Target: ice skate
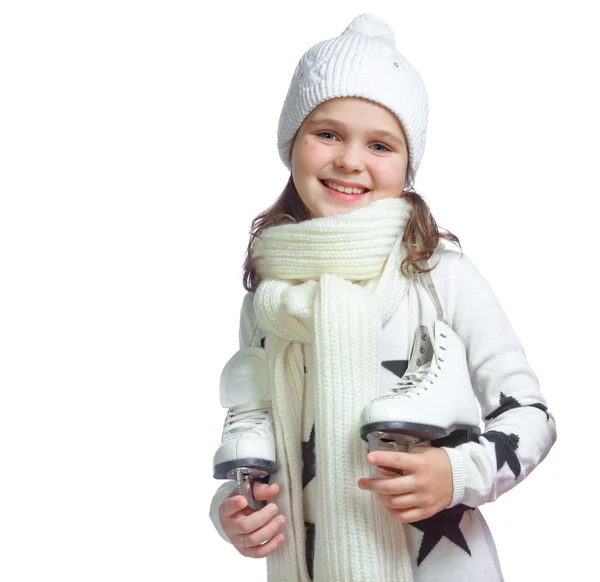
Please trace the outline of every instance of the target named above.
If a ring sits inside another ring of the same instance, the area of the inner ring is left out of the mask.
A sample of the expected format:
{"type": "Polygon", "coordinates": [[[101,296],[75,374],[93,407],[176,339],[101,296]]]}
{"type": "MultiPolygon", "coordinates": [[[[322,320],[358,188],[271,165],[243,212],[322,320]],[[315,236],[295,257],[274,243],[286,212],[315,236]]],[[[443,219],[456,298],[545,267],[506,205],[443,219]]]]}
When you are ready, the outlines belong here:
{"type": "Polygon", "coordinates": [[[447,441],[466,442],[480,435],[479,412],[470,381],[464,345],[455,332],[443,321],[435,320],[432,337],[424,326],[419,327],[415,335],[408,368],[399,383],[388,392],[374,399],[363,411],[361,419],[361,436],[368,444],[369,450],[386,450],[407,451],[414,446],[430,445],[432,441],[452,437],[447,441]]]}
{"type": "Polygon", "coordinates": [[[221,444],[213,457],[214,479],[236,479],[239,493],[247,498],[249,507],[258,509],[260,504],[254,499],[252,489],[253,480],[275,473],[277,469],[271,405],[271,394],[269,378],[264,349],[255,347],[247,347],[239,351],[228,361],[221,375],[220,386],[220,397],[222,406],[229,409],[224,425],[221,444]]]}

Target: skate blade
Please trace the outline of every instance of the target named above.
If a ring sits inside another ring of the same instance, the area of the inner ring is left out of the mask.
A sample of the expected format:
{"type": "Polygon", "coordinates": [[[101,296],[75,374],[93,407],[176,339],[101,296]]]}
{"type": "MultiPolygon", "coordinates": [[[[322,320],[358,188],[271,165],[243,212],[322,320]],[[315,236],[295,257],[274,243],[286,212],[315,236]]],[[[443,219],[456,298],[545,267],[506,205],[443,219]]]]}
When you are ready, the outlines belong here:
{"type": "Polygon", "coordinates": [[[264,478],[265,477],[272,473],[266,470],[253,467],[235,467],[237,468],[230,469],[227,473],[227,479],[239,480],[238,477],[248,477],[252,479],[264,478]]]}
{"type": "Polygon", "coordinates": [[[254,479],[265,477],[269,475],[268,471],[247,467],[240,467],[231,470],[227,473],[228,478],[236,481],[238,493],[246,498],[248,505],[251,509],[258,510],[264,506],[264,501],[256,500],[253,495],[253,483],[254,479]]]}
{"type": "Polygon", "coordinates": [[[367,436],[367,440],[368,452],[381,451],[408,452],[412,447],[425,442],[413,436],[400,433],[390,433],[382,431],[374,431],[367,436]]]}

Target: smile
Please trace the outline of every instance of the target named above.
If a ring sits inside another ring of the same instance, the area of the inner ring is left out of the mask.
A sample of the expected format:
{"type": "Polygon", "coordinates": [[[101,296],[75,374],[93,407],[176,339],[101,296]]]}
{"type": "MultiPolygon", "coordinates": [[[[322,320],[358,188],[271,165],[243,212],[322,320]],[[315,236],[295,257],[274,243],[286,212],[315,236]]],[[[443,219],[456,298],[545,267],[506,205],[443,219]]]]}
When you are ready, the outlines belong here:
{"type": "Polygon", "coordinates": [[[327,193],[336,198],[340,200],[351,202],[355,201],[359,199],[367,192],[369,192],[369,190],[354,188],[353,189],[340,187],[335,184],[328,181],[321,181],[327,193]],[[347,189],[351,192],[355,191],[358,193],[346,193],[347,189]],[[328,185],[329,184],[336,186],[336,188],[333,188],[328,185]],[[338,190],[337,188],[343,189],[343,191],[338,190]]]}
{"type": "Polygon", "coordinates": [[[355,188],[345,187],[334,182],[327,180],[322,180],[322,183],[328,187],[328,188],[336,190],[342,193],[349,194],[363,194],[369,190],[365,188],[355,188]]]}

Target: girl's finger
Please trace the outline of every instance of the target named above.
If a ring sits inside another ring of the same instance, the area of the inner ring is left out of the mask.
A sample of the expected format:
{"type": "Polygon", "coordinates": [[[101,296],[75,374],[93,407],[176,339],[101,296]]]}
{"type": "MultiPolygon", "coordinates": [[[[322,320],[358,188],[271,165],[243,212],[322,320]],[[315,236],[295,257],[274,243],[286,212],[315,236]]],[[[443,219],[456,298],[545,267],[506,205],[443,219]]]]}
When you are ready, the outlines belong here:
{"type": "Polygon", "coordinates": [[[278,510],[277,505],[270,503],[258,511],[253,511],[248,515],[240,515],[236,520],[233,531],[237,533],[246,535],[251,533],[262,527],[274,518],[278,510]]]}
{"type": "Polygon", "coordinates": [[[236,547],[241,554],[247,557],[258,558],[262,558],[268,556],[273,552],[283,543],[285,538],[282,534],[278,534],[262,546],[247,548],[237,544],[236,547]]]}
{"type": "Polygon", "coordinates": [[[404,474],[416,472],[422,465],[423,461],[418,454],[414,454],[402,452],[386,451],[377,451],[368,454],[366,458],[368,463],[375,466],[388,468],[394,471],[402,471],[404,474]]]}
{"type": "Polygon", "coordinates": [[[266,500],[273,499],[279,492],[279,484],[272,484],[270,485],[256,481],[258,482],[254,482],[253,493],[255,499],[260,500],[266,500]]]}
{"type": "Polygon", "coordinates": [[[280,515],[272,519],[265,525],[248,534],[243,534],[243,545],[250,547],[256,547],[262,545],[272,539],[285,524],[285,516],[280,515]]]}
{"type": "Polygon", "coordinates": [[[392,518],[403,523],[411,523],[425,519],[435,514],[435,511],[427,511],[422,508],[418,508],[402,509],[400,510],[388,508],[388,512],[389,512],[392,518]]]}
{"type": "Polygon", "coordinates": [[[411,476],[398,476],[390,478],[362,478],[357,482],[360,489],[368,490],[378,494],[389,495],[402,495],[414,492],[415,490],[415,479],[411,476]]]}
{"type": "Polygon", "coordinates": [[[388,477],[393,477],[398,475],[399,474],[395,472],[391,472],[382,468],[383,467],[378,467],[378,472],[382,475],[388,477]]]}
{"type": "Polygon", "coordinates": [[[387,507],[391,509],[398,509],[405,510],[413,508],[420,508],[420,503],[418,498],[415,494],[397,495],[391,495],[393,496],[377,494],[382,503],[387,507]]]}
{"type": "Polygon", "coordinates": [[[219,507],[219,515],[221,519],[231,517],[246,507],[248,503],[244,496],[237,494],[232,497],[226,497],[221,503],[219,507]]]}

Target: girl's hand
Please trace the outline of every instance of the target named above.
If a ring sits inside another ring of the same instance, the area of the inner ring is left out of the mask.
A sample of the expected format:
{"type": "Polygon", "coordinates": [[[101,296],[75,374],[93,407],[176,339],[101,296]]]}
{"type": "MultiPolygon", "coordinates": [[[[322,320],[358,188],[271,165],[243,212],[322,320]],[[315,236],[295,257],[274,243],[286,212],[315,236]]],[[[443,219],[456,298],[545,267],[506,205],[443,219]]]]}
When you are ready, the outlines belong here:
{"type": "MultiPolygon", "coordinates": [[[[276,532],[285,525],[285,517],[281,515],[276,516],[278,509],[272,502],[256,512],[248,507],[248,503],[245,497],[238,494],[236,489],[222,501],[219,507],[219,517],[223,529],[238,552],[246,557],[259,558],[266,557],[278,548],[284,540],[284,536],[276,532]]],[[[280,492],[278,484],[268,485],[257,481],[253,483],[253,494],[256,500],[271,500],[280,492]]]]}
{"type": "Polygon", "coordinates": [[[425,446],[416,446],[408,452],[375,451],[367,455],[367,463],[380,467],[379,472],[388,478],[363,478],[358,481],[359,488],[374,492],[384,504],[393,519],[405,523],[409,523],[428,518],[448,507],[452,501],[453,489],[452,467],[447,453],[441,448],[425,446]],[[381,468],[383,466],[404,473],[400,475],[381,468]]]}

